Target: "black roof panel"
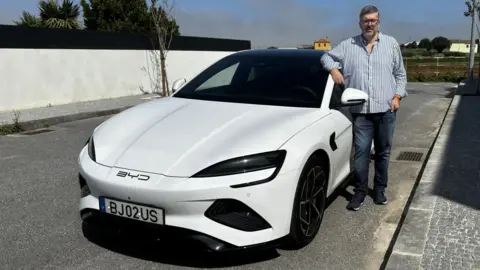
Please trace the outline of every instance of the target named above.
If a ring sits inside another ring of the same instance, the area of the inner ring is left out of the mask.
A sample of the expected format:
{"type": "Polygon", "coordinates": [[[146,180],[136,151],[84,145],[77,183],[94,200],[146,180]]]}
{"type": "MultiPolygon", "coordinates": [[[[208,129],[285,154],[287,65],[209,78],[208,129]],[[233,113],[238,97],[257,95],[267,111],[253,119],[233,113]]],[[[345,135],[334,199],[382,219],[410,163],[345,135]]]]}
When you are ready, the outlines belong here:
{"type": "Polygon", "coordinates": [[[251,50],[246,50],[234,53],[234,55],[238,55],[259,56],[300,56],[321,57],[325,52],[325,51],[309,49],[253,49],[251,50]]]}

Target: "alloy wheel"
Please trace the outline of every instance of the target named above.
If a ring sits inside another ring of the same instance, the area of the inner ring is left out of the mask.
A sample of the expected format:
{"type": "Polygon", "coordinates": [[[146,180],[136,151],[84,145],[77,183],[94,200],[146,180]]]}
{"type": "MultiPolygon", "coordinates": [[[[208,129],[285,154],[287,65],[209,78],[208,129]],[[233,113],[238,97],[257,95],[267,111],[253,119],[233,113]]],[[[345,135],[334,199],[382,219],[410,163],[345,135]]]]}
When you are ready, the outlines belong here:
{"type": "Polygon", "coordinates": [[[301,195],[299,205],[299,219],[300,227],[304,235],[308,237],[312,236],[316,232],[320,225],[322,220],[326,202],[325,197],[325,186],[326,178],[325,173],[320,166],[314,166],[309,171],[303,184],[301,191],[301,195]]]}

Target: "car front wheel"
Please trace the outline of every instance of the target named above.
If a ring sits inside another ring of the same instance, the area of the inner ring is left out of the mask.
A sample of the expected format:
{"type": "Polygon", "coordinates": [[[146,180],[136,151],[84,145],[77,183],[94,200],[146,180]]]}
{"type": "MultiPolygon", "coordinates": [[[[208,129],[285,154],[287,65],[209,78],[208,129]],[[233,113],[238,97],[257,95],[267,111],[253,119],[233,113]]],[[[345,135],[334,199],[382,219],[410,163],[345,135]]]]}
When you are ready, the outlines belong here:
{"type": "Polygon", "coordinates": [[[326,163],[320,157],[313,155],[307,162],[302,172],[297,186],[292,213],[290,234],[288,235],[286,243],[286,248],[298,249],[308,245],[316,236],[322,223],[327,200],[327,195],[326,197],[328,174],[327,176],[326,163]]]}

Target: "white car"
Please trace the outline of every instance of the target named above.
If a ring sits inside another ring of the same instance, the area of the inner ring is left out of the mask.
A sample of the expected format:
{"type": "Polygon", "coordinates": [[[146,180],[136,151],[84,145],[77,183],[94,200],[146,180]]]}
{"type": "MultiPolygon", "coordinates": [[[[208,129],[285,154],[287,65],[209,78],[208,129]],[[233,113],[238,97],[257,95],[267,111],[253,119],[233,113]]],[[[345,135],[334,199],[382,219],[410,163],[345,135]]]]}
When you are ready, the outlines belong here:
{"type": "Polygon", "coordinates": [[[133,222],[140,232],[145,225],[161,229],[180,229],[183,237],[200,241],[207,250],[216,251],[242,249],[264,245],[288,245],[294,248],[300,248],[310,243],[319,231],[327,199],[352,173],[352,150],[353,134],[349,108],[366,102],[368,95],[362,91],[335,85],[328,72],[324,70],[319,61],[323,52],[314,50],[248,50],[234,53],[209,66],[190,81],[178,80],[173,84],[174,95],[138,105],[111,117],[96,128],[78,157],[81,194],[79,209],[84,223],[107,216],[116,220],[133,222]]]}

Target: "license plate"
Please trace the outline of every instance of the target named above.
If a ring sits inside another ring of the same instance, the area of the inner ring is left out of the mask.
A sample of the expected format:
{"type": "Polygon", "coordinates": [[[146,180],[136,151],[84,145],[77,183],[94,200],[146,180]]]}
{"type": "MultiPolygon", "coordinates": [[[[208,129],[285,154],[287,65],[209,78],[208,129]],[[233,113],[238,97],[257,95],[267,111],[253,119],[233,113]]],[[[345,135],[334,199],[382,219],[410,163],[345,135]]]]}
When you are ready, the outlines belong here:
{"type": "Polygon", "coordinates": [[[152,207],[115,200],[103,197],[100,197],[100,211],[106,213],[113,215],[122,217],[141,221],[151,223],[162,225],[164,224],[164,213],[163,209],[156,208],[152,207]]]}

